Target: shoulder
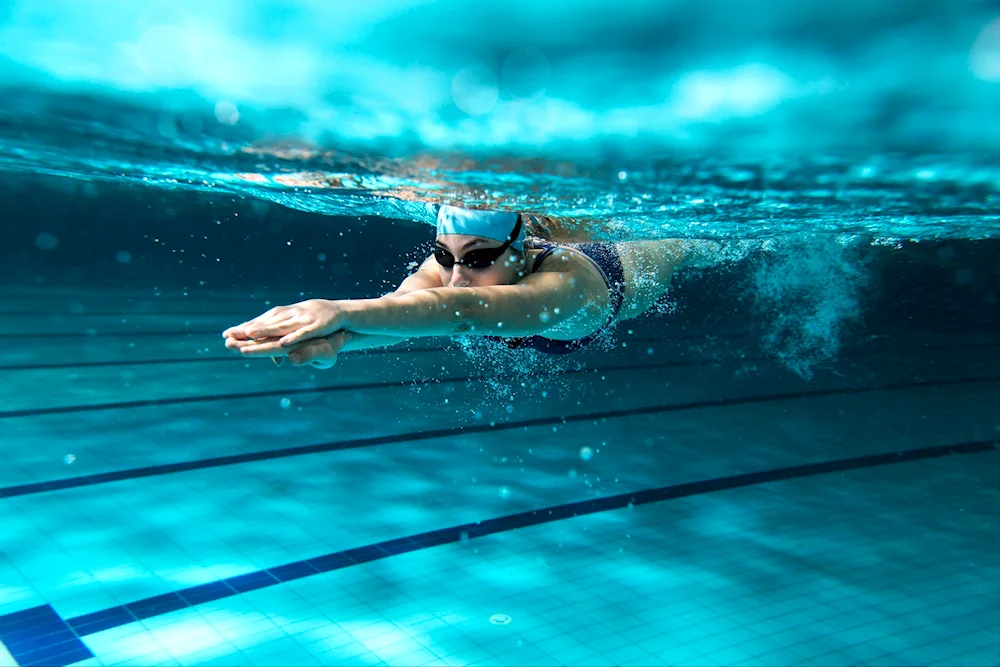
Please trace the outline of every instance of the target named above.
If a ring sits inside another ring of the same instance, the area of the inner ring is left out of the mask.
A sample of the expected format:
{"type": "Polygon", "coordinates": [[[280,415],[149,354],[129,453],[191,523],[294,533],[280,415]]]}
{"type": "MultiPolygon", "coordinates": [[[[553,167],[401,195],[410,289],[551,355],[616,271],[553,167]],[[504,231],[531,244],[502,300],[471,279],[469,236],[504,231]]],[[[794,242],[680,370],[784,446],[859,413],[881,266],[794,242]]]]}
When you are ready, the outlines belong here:
{"type": "Polygon", "coordinates": [[[549,245],[544,248],[532,249],[528,250],[529,265],[532,269],[528,277],[535,275],[540,278],[547,275],[558,274],[571,277],[573,283],[577,288],[596,296],[606,294],[607,288],[603,275],[590,258],[577,249],[569,245],[549,245]],[[541,262],[537,261],[541,256],[541,262]]]}
{"type": "Polygon", "coordinates": [[[603,284],[603,279],[591,259],[586,256],[582,251],[570,245],[550,245],[543,248],[529,250],[529,261],[535,272],[554,272],[588,276],[592,274],[600,279],[603,284]]]}

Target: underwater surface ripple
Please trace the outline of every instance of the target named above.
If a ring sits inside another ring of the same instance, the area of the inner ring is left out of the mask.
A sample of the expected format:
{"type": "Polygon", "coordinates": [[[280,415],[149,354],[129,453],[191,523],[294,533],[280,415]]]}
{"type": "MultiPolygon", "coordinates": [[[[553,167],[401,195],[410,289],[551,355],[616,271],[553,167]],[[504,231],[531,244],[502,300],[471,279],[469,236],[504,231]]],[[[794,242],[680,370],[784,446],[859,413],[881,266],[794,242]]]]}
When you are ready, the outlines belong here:
{"type": "Polygon", "coordinates": [[[0,18],[0,170],[55,174],[90,181],[136,182],[158,187],[236,193],[326,215],[377,215],[430,222],[426,201],[489,206],[549,215],[584,237],[621,240],[675,237],[761,239],[811,233],[893,240],[995,237],[1000,229],[1000,127],[993,121],[1000,94],[1000,11],[980,1],[904,3],[765,3],[752,9],[723,2],[507,3],[503,9],[453,1],[429,5],[383,1],[352,8],[340,3],[118,3],[113,7],[18,0],[0,18]]]}

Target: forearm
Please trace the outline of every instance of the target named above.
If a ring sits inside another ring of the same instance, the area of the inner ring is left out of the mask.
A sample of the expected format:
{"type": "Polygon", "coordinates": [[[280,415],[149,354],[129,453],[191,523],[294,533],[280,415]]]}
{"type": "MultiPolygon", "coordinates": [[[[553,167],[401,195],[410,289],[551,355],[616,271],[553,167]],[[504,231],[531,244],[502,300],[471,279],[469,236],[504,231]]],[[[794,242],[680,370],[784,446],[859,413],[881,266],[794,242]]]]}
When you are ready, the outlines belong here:
{"type": "Polygon", "coordinates": [[[535,333],[543,328],[540,319],[515,307],[507,300],[500,298],[491,299],[477,288],[434,288],[386,298],[353,300],[342,302],[346,311],[346,321],[342,327],[353,332],[372,335],[416,337],[433,336],[449,336],[463,334],[519,336],[535,333]]]}
{"type": "MultiPolygon", "coordinates": [[[[341,349],[343,351],[351,351],[386,347],[398,344],[409,339],[409,336],[362,333],[354,331],[342,331],[338,333],[343,335],[345,341],[341,349]]],[[[385,294],[380,298],[398,298],[419,290],[432,287],[423,276],[417,274],[407,278],[395,291],[385,294]]]]}

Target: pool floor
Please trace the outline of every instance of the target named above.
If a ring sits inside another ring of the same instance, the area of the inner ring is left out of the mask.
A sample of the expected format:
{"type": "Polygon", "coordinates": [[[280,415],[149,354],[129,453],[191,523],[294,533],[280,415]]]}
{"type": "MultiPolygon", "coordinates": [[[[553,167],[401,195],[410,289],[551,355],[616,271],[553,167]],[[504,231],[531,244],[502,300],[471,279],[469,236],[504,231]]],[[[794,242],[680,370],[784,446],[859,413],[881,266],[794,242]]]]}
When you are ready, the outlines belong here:
{"type": "Polygon", "coordinates": [[[483,357],[484,350],[427,338],[396,350],[345,354],[332,371],[272,366],[267,360],[243,360],[225,351],[218,332],[262,310],[244,295],[151,296],[147,293],[6,289],[0,299],[0,440],[0,665],[995,665],[1000,659],[1000,354],[1000,339],[899,332],[845,348],[836,364],[805,381],[764,356],[745,337],[676,331],[659,320],[623,325],[624,347],[561,360],[517,356],[483,357]]]}

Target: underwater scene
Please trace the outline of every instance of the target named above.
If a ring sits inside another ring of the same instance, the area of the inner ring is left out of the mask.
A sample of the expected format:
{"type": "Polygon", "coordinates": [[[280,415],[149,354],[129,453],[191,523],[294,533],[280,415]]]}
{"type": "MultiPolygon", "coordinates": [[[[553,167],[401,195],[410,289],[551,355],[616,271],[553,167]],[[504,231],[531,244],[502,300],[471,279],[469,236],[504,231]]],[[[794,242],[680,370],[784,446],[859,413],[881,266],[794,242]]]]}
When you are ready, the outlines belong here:
{"type": "Polygon", "coordinates": [[[542,1],[145,0],[9,0],[0,18],[0,665],[762,665],[996,665],[1000,659],[1000,55],[1000,6],[987,0],[542,1]]]}

